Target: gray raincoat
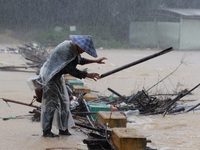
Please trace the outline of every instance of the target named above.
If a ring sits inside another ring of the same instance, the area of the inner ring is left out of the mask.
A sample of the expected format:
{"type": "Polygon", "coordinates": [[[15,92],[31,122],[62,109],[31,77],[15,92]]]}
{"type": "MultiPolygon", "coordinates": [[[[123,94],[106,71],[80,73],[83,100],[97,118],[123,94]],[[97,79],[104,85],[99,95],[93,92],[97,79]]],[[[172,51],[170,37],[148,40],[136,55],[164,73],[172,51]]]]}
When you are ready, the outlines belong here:
{"type": "Polygon", "coordinates": [[[52,125],[52,121],[56,127],[61,130],[65,130],[69,128],[70,127],[74,126],[74,122],[71,113],[69,109],[69,98],[64,79],[59,73],[62,69],[79,55],[77,51],[77,46],[71,41],[64,41],[55,48],[50,56],[50,58],[45,62],[40,71],[40,75],[43,89],[42,106],[41,117],[43,130],[51,129],[52,125]]]}

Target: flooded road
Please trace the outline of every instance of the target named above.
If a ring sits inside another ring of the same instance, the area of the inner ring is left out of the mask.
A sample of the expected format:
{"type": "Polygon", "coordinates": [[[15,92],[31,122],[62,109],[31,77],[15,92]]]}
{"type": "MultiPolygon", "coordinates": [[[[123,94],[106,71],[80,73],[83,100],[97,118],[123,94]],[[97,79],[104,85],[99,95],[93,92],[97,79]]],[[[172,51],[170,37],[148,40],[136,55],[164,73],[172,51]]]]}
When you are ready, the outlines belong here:
{"type": "MultiPolygon", "coordinates": [[[[83,81],[86,86],[93,90],[99,91],[99,95],[108,95],[112,94],[106,89],[109,87],[121,94],[128,96],[142,89],[147,89],[169,74],[182,62],[184,63],[178,68],[178,70],[160,84],[149,91],[151,93],[173,93],[173,91],[179,91],[186,88],[190,89],[197,85],[200,81],[199,76],[200,72],[199,68],[200,64],[200,52],[196,51],[174,51],[167,54],[114,74],[99,80],[95,82],[95,81],[88,79],[84,79],[83,81]]],[[[127,124],[128,127],[134,128],[143,134],[153,142],[147,146],[161,150],[196,150],[200,149],[199,140],[200,142],[200,121],[200,110],[188,113],[179,113],[176,115],[167,115],[163,118],[162,115],[148,116],[132,116],[131,121],[133,122],[127,124]]],[[[31,149],[38,150],[55,147],[65,147],[74,149],[81,144],[83,139],[88,137],[81,132],[73,129],[70,130],[73,135],[69,137],[61,137],[53,139],[43,138],[40,123],[34,122],[31,121],[30,117],[26,117],[22,119],[11,119],[6,121],[0,120],[0,145],[1,149],[31,149]]],[[[11,72],[6,72],[0,71],[0,97],[16,100],[28,103],[30,103],[34,94],[29,88],[26,83],[26,79],[35,75],[33,73],[11,72]]],[[[90,65],[78,67],[81,69],[87,68],[89,72],[97,72],[101,74],[141,58],[152,54],[159,51],[153,50],[97,50],[99,57],[103,57],[104,56],[108,58],[105,65],[90,65]]],[[[33,110],[33,108],[9,103],[10,107],[4,102],[0,100],[0,117],[6,117],[22,115],[28,115],[28,112],[33,110]]],[[[17,54],[4,54],[0,53],[0,65],[19,65],[24,64],[21,56],[17,54]]],[[[183,105],[190,106],[200,103],[200,88],[198,88],[190,95],[183,98],[187,100],[187,103],[182,102],[183,105]]],[[[84,54],[83,56],[90,58],[90,57],[84,54]]],[[[39,103],[35,103],[35,105],[40,105],[39,103]]],[[[58,132],[56,128],[54,132],[58,132]]]]}

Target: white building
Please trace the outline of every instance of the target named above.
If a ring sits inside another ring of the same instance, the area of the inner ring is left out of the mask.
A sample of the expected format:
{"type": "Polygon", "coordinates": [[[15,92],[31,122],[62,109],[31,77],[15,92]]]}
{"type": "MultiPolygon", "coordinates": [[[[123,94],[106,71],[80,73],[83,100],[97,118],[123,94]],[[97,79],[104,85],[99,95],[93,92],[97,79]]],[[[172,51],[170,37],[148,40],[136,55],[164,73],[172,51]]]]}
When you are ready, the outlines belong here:
{"type": "Polygon", "coordinates": [[[161,48],[161,49],[172,46],[174,49],[185,50],[200,50],[200,10],[194,9],[165,9],[161,8],[163,9],[159,9],[151,11],[142,11],[137,15],[141,16],[136,19],[130,24],[129,39],[130,44],[140,48],[161,48]]]}

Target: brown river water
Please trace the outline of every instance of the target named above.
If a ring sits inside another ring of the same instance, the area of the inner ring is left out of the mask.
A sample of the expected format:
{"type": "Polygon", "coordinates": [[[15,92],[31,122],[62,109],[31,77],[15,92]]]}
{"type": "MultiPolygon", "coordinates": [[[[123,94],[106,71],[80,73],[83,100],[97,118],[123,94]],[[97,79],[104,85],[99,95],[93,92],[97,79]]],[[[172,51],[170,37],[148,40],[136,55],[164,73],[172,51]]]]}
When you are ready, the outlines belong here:
{"type": "MultiPolygon", "coordinates": [[[[99,95],[104,95],[108,96],[112,93],[106,89],[109,87],[122,95],[130,96],[132,94],[143,89],[147,89],[172,72],[182,63],[180,67],[171,76],[149,91],[151,93],[171,93],[185,89],[185,88],[190,89],[197,85],[200,81],[200,68],[199,70],[200,62],[200,51],[173,51],[166,54],[109,76],[96,81],[88,79],[83,80],[84,84],[92,90],[99,91],[99,95]]],[[[159,150],[200,150],[200,111],[198,110],[187,113],[178,113],[174,115],[166,115],[164,118],[162,115],[142,116],[133,116],[130,118],[131,122],[127,123],[127,127],[134,128],[153,142],[148,144],[148,146],[159,150]]],[[[37,122],[32,122],[29,116],[23,117],[20,119],[12,119],[4,121],[0,118],[0,149],[5,149],[28,150],[26,149],[40,150],[48,148],[64,147],[70,149],[77,149],[77,147],[82,145],[82,140],[88,137],[78,130],[70,129],[73,135],[69,137],[61,137],[52,139],[42,137],[41,125],[37,122]]],[[[33,98],[34,92],[30,90],[26,83],[26,79],[35,75],[34,73],[14,72],[8,72],[0,71],[0,97],[21,101],[29,104],[33,98]]],[[[97,50],[99,57],[107,56],[106,64],[102,65],[92,64],[78,67],[81,69],[87,68],[89,72],[97,72],[101,74],[144,57],[158,52],[158,50],[107,50],[103,49],[101,50],[97,50]]],[[[33,110],[33,108],[11,103],[8,106],[4,101],[0,100],[0,116],[1,118],[14,116],[29,115],[29,112],[33,110]]],[[[7,65],[20,65],[24,64],[22,57],[18,54],[10,54],[0,53],[0,66],[7,65]]],[[[184,106],[191,106],[200,103],[200,88],[197,88],[192,94],[185,97],[181,101],[184,106]]],[[[85,54],[83,56],[87,58],[92,58],[85,54]]],[[[59,131],[53,127],[54,133],[59,131]]],[[[35,105],[40,105],[37,101],[35,105]]]]}

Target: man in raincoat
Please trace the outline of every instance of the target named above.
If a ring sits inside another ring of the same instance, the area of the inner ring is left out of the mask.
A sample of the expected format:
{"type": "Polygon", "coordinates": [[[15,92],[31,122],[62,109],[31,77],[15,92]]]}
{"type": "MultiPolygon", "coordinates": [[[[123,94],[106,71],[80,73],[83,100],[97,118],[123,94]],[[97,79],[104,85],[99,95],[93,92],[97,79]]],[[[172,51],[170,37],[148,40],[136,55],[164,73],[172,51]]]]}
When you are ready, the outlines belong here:
{"type": "Polygon", "coordinates": [[[43,132],[43,137],[56,137],[60,136],[51,132],[52,126],[52,122],[59,130],[59,135],[70,135],[68,128],[74,126],[74,122],[71,113],[69,109],[69,98],[64,79],[62,75],[65,74],[69,74],[76,77],[81,79],[86,77],[91,78],[95,80],[100,78],[100,75],[97,73],[88,73],[85,71],[81,71],[76,68],[77,64],[81,64],[82,65],[90,63],[104,63],[103,60],[106,59],[105,57],[93,60],[85,59],[86,58],[81,58],[80,54],[85,52],[94,57],[97,57],[97,55],[91,36],[87,35],[71,35],[68,37],[72,40],[67,40],[61,43],[54,49],[49,58],[42,67],[40,71],[40,75],[42,86],[43,91],[41,116],[43,132]]]}

